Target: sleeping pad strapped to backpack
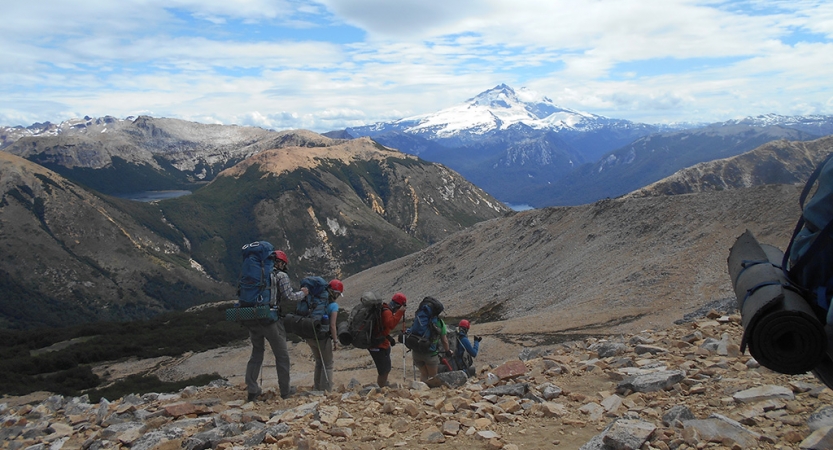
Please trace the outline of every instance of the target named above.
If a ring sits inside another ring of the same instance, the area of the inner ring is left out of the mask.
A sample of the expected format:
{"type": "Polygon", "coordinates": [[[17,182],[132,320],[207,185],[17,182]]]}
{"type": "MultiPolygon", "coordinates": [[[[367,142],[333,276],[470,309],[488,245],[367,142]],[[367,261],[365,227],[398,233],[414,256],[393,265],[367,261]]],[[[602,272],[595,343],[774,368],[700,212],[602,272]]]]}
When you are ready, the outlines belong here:
{"type": "Polygon", "coordinates": [[[283,320],[287,332],[295,334],[304,339],[325,339],[329,333],[329,326],[321,323],[329,302],[328,282],[321,277],[313,276],[302,279],[300,285],[308,289],[308,295],[298,303],[294,314],[287,314],[283,320]]]}
{"type": "Polygon", "coordinates": [[[272,289],[271,276],[275,261],[271,258],[274,248],[268,241],[256,241],[243,246],[241,250],[243,261],[238,282],[238,302],[235,308],[226,309],[226,321],[237,321],[258,319],[277,320],[278,316],[277,307],[270,308],[271,293],[272,289]]]}
{"type": "Polygon", "coordinates": [[[410,349],[419,353],[432,353],[436,351],[436,340],[440,331],[435,324],[434,320],[443,311],[444,307],[442,303],[432,297],[425,297],[420,303],[416,312],[414,321],[411,326],[406,331],[404,341],[405,346],[410,349]]]}
{"type": "Polygon", "coordinates": [[[343,322],[339,327],[338,334],[338,339],[342,345],[351,345],[357,348],[368,349],[377,347],[385,341],[387,337],[382,334],[382,326],[381,313],[383,308],[387,307],[382,300],[377,298],[373,292],[367,292],[362,295],[360,303],[351,312],[347,322],[343,322]]]}

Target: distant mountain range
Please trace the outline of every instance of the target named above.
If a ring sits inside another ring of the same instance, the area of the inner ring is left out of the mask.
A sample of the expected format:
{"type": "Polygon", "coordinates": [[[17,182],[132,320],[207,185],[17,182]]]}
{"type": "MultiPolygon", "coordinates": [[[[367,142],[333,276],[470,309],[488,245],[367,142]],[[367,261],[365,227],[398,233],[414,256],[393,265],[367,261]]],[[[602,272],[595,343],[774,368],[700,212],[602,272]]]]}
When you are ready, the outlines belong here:
{"type": "Polygon", "coordinates": [[[621,195],[661,179],[692,164],[739,154],[775,139],[809,140],[833,133],[833,116],[789,116],[767,115],[713,124],[652,125],[605,117],[560,107],[547,98],[525,89],[515,90],[505,85],[499,85],[459,104],[434,113],[328,133],[339,138],[368,136],[383,144],[420,157],[447,165],[502,201],[536,206],[575,205],[621,195]]]}
{"type": "Polygon", "coordinates": [[[530,204],[575,205],[594,202],[601,199],[618,197],[669,176],[680,170],[702,162],[739,155],[766,143],[777,140],[798,141],[810,140],[818,137],[805,132],[777,125],[771,125],[762,127],[744,124],[718,124],[696,129],[655,134],[643,137],[626,146],[609,153],[599,161],[581,166],[549,185],[537,188],[527,193],[530,204]]]}
{"type": "MultiPolygon", "coordinates": [[[[743,153],[769,141],[783,139],[794,141],[810,140],[833,133],[833,115],[785,116],[771,114],[712,124],[645,124],[600,116],[555,105],[550,99],[524,88],[515,90],[503,83],[461,103],[436,112],[365,126],[327,132],[324,136],[340,141],[368,136],[383,145],[447,166],[501,201],[537,207],[584,204],[607,198],[614,198],[657,181],[691,165],[743,153]]],[[[0,148],[33,161],[106,194],[118,194],[161,189],[191,189],[213,179],[221,171],[262,150],[290,145],[307,147],[324,146],[321,135],[304,131],[278,132],[249,127],[196,124],[173,119],[89,117],[56,124],[41,123],[26,127],[0,127],[0,148]]]]}
{"type": "Polygon", "coordinates": [[[14,127],[0,128],[0,141],[5,151],[30,160],[103,193],[118,194],[150,190],[183,189],[212,180],[219,172],[263,150],[291,146],[312,147],[328,145],[332,140],[306,130],[278,132],[252,127],[199,124],[182,120],[141,116],[134,119],[117,119],[109,117],[68,121],[60,124],[35,124],[28,128],[14,127]]]}

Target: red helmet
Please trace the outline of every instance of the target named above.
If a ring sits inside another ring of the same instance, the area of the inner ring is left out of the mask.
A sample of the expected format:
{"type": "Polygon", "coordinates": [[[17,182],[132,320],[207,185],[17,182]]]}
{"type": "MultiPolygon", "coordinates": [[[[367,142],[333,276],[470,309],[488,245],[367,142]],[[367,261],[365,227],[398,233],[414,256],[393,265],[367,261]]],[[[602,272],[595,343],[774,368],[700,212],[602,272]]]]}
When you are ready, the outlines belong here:
{"type": "Polygon", "coordinates": [[[470,323],[468,320],[464,319],[460,321],[458,326],[459,328],[463,328],[467,330],[470,329],[470,323]]]}
{"type": "Polygon", "coordinates": [[[277,250],[273,252],[273,257],[277,260],[283,261],[284,263],[288,264],[288,260],[287,256],[284,252],[280,250],[277,250]]]}
{"type": "Polygon", "coordinates": [[[405,305],[407,301],[406,297],[403,293],[398,292],[393,295],[392,300],[394,302],[400,305],[405,305]]]}
{"type": "Polygon", "coordinates": [[[344,290],[343,283],[337,279],[334,279],[329,282],[329,288],[342,294],[344,290]]]}

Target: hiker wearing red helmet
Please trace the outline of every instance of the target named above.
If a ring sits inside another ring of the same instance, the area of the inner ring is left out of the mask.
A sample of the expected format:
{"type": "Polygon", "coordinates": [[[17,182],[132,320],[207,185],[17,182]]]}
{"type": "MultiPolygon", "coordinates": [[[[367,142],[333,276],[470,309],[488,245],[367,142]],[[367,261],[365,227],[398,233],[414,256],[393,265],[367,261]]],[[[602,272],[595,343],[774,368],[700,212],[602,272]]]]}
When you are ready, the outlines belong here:
{"type": "Polygon", "coordinates": [[[368,350],[373,360],[377,370],[377,385],[381,387],[388,386],[388,376],[392,369],[391,354],[391,343],[395,341],[390,337],[391,331],[397,326],[404,316],[407,302],[407,297],[403,294],[398,292],[393,295],[391,302],[382,304],[381,315],[381,328],[379,331],[385,338],[382,343],[375,347],[368,350]]]}
{"type": "MultiPolygon", "coordinates": [[[[286,332],[282,320],[274,322],[264,323],[255,320],[245,324],[249,332],[249,337],[252,344],[252,351],[247,365],[245,377],[249,401],[257,400],[261,392],[258,380],[263,361],[265,350],[265,345],[264,341],[268,341],[274,355],[279,387],[281,397],[285,399],[291,395],[290,378],[290,362],[286,340],[286,332]]],[[[278,289],[270,289],[270,304],[279,307],[282,300],[297,302],[304,298],[309,291],[305,288],[301,288],[298,292],[292,290],[286,270],[288,262],[288,258],[284,252],[277,250],[272,253],[271,257],[275,262],[271,277],[271,286],[278,286],[278,289]]]]}
{"type": "Polygon", "coordinates": [[[462,319],[458,325],[457,342],[452,359],[452,364],[455,370],[464,370],[470,376],[474,375],[473,358],[478,355],[481,337],[474,337],[474,345],[472,345],[467,335],[471,325],[468,320],[462,319]]]}
{"type": "Polygon", "coordinates": [[[333,384],[333,374],[334,370],[333,353],[337,348],[337,333],[336,328],[339,306],[336,300],[343,295],[344,287],[342,282],[337,279],[333,279],[327,284],[328,302],[325,310],[325,314],[329,323],[329,336],[323,340],[308,338],[306,341],[312,352],[313,359],[315,360],[315,367],[313,377],[313,390],[328,392],[332,390],[333,384]]]}

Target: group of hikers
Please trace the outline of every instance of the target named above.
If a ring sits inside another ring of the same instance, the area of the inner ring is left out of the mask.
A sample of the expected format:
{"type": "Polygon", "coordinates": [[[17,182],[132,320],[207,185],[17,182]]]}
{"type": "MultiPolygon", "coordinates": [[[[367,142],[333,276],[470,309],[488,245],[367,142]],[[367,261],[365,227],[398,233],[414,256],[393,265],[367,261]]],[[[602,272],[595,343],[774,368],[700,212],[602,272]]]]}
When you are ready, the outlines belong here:
{"type": "MultiPolygon", "coordinates": [[[[312,389],[318,391],[331,391],[333,387],[333,353],[338,347],[340,338],[345,345],[354,339],[337,329],[339,307],[337,300],[343,295],[344,285],[338,278],[327,282],[319,277],[304,278],[298,291],[293,290],[287,273],[288,257],[282,250],[272,250],[271,244],[261,241],[244,246],[244,255],[248,246],[269,253],[264,253],[262,271],[272,268],[267,282],[260,281],[260,292],[266,292],[261,288],[268,283],[270,293],[260,300],[276,311],[274,318],[245,320],[240,321],[248,329],[252,350],[246,369],[245,380],[249,401],[256,401],[262,392],[258,379],[264,359],[265,341],[268,341],[274,355],[280,395],[285,399],[295,393],[290,384],[290,362],[287,343],[287,331],[297,333],[309,346],[315,362],[312,389]],[[279,305],[283,302],[296,303],[295,314],[280,314],[279,305]],[[315,285],[315,279],[323,286],[319,289],[315,285]],[[307,328],[314,329],[310,334],[305,333],[307,328]]],[[[401,292],[395,293],[388,302],[379,301],[371,291],[362,295],[362,302],[377,305],[368,345],[355,344],[359,348],[366,348],[375,364],[377,375],[376,382],[379,387],[389,386],[388,377],[392,369],[391,348],[398,342],[390,334],[402,323],[403,331],[398,340],[412,352],[413,364],[420,372],[420,380],[432,386],[438,385],[434,377],[440,372],[461,370],[471,377],[474,373],[473,359],[479,352],[481,337],[474,337],[472,342],[468,336],[471,324],[465,319],[460,321],[456,331],[451,330],[439,316],[444,306],[433,297],[425,297],[419,304],[412,327],[404,329],[404,317],[407,306],[407,297],[401,292]]]]}

